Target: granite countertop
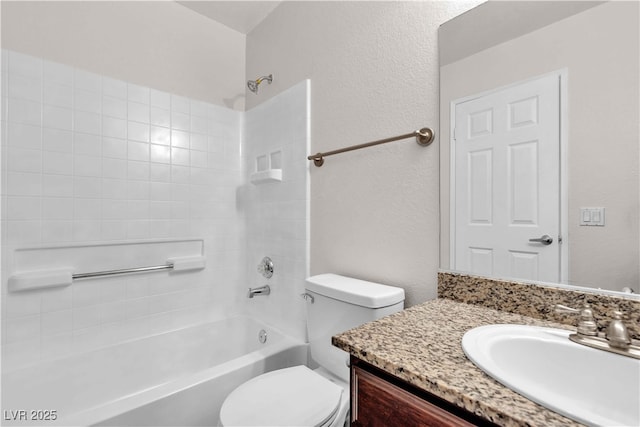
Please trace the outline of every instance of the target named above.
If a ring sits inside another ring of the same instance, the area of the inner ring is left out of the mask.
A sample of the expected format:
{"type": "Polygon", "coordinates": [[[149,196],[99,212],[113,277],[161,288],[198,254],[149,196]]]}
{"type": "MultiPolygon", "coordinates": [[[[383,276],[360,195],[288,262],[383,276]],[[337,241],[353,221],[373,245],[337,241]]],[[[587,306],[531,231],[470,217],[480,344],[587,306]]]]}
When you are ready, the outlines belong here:
{"type": "Polygon", "coordinates": [[[436,299],[410,308],[382,319],[355,328],[333,337],[333,344],[359,358],[389,373],[471,412],[502,426],[577,426],[582,425],[535,403],[500,384],[484,373],[465,357],[461,344],[462,335],[468,330],[481,325],[506,323],[556,327],[567,329],[566,325],[444,299],[436,299]]]}

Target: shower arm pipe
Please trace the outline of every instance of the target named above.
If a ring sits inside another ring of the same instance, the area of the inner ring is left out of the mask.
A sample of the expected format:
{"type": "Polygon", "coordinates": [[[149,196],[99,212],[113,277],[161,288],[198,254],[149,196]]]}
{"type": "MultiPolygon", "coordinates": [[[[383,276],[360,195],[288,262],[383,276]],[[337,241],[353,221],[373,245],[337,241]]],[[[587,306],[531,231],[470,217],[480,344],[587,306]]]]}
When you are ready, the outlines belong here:
{"type": "Polygon", "coordinates": [[[251,80],[247,81],[247,86],[249,90],[257,94],[259,85],[264,81],[267,81],[268,84],[271,84],[273,80],[273,74],[269,74],[268,76],[264,76],[260,77],[255,80],[251,80]]]}
{"type": "Polygon", "coordinates": [[[263,76],[257,79],[256,80],[255,82],[258,86],[261,82],[265,80],[269,83],[271,83],[273,78],[271,74],[267,76],[263,76]]]}
{"type": "Polygon", "coordinates": [[[321,167],[324,163],[324,157],[378,145],[414,137],[416,138],[416,143],[421,146],[428,146],[433,142],[435,134],[431,128],[425,127],[410,133],[369,142],[351,146],[326,152],[320,152],[307,157],[308,160],[313,160],[316,167],[321,167]]]}

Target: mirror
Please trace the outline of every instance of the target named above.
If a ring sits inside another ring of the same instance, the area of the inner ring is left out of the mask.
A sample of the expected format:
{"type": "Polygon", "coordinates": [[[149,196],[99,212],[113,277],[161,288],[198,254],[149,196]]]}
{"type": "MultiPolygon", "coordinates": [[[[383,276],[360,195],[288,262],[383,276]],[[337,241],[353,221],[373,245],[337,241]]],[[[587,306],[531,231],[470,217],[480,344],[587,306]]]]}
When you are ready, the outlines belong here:
{"type": "MultiPolygon", "coordinates": [[[[443,270],[456,270],[455,234],[456,226],[456,198],[455,173],[451,163],[455,146],[451,132],[456,102],[555,72],[561,72],[565,79],[560,92],[560,189],[560,234],[562,238],[557,283],[616,291],[628,287],[640,293],[640,210],[639,145],[640,41],[639,6],[638,2],[546,1],[488,1],[444,24],[439,29],[440,67],[440,197],[441,216],[440,259],[443,270]],[[604,225],[581,225],[592,213],[582,216],[585,208],[604,208],[604,220],[604,225]]],[[[461,271],[474,273],[468,266],[461,271]]]]}

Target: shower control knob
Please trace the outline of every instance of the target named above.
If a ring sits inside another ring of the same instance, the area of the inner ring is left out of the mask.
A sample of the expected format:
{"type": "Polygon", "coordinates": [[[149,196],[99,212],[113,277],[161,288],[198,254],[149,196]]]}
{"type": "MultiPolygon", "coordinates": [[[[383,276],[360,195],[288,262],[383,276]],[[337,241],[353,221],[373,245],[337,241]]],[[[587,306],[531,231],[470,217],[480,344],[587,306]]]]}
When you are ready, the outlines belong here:
{"type": "Polygon", "coordinates": [[[264,257],[258,265],[257,267],[257,271],[261,274],[267,279],[273,277],[274,267],[272,260],[268,257],[264,257]]]}

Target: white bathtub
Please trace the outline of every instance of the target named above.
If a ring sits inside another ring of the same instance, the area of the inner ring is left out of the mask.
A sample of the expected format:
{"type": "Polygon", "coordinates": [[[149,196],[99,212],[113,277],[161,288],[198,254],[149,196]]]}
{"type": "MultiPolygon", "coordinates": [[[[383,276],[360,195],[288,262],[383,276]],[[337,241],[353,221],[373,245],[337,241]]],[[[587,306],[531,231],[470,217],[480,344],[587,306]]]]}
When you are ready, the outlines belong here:
{"type": "Polygon", "coordinates": [[[283,335],[276,330],[247,317],[236,317],[226,320],[177,330],[63,359],[53,361],[5,374],[2,379],[2,425],[62,425],[66,426],[107,425],[171,426],[216,425],[221,404],[228,393],[245,381],[262,373],[307,362],[307,345],[283,335]],[[258,334],[263,328],[267,333],[266,344],[259,343],[258,334]]]}

